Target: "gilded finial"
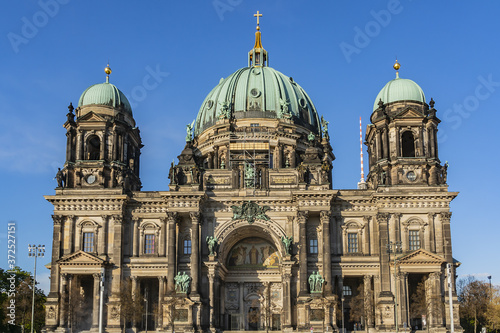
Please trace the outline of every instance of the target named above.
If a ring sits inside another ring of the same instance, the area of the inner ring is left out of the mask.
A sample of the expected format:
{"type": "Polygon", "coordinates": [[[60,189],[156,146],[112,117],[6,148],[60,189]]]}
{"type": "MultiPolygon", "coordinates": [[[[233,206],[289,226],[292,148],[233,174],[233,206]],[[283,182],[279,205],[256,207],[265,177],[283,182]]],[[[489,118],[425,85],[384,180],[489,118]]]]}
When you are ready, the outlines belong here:
{"type": "Polygon", "coordinates": [[[249,58],[248,67],[255,66],[264,66],[269,65],[267,52],[262,46],[260,27],[260,17],[264,16],[259,12],[259,11],[253,16],[257,18],[257,25],[255,35],[255,44],[253,48],[249,53],[249,58]]]}
{"type": "Polygon", "coordinates": [[[259,18],[262,17],[262,13],[261,15],[259,12],[258,10],[256,14],[254,14],[254,17],[257,17],[257,26],[256,28],[258,32],[260,29],[259,22],[259,18]]]}
{"type": "Polygon", "coordinates": [[[393,66],[393,67],[396,71],[396,78],[399,78],[399,74],[400,64],[399,65],[397,58],[393,66]]]}
{"type": "Polygon", "coordinates": [[[109,76],[112,72],[111,68],[109,67],[109,63],[108,63],[104,70],[107,75],[106,78],[106,83],[109,83],[109,76]]]}

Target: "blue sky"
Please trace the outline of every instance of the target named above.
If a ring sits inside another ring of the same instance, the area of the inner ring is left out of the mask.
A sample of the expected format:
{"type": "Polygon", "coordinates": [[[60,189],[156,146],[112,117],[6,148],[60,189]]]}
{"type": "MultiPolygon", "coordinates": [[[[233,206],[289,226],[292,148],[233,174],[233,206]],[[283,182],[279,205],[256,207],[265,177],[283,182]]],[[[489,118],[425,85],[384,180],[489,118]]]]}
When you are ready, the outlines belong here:
{"type": "MultiPolygon", "coordinates": [[[[498,140],[494,134],[500,121],[500,44],[498,40],[500,2],[414,1],[259,1],[237,0],[177,1],[109,1],[43,0],[10,2],[3,6],[0,23],[0,170],[3,188],[0,193],[3,210],[0,248],[7,249],[7,222],[16,220],[17,262],[24,270],[33,271],[33,261],[27,254],[28,243],[47,244],[49,252],[39,263],[38,275],[45,289],[48,285],[48,271],[40,265],[49,263],[52,232],[52,207],[42,196],[54,194],[56,170],[64,164],[66,139],[63,125],[69,102],[78,103],[79,96],[89,85],[105,81],[104,68],[108,60],[112,69],[111,79],[129,98],[145,145],[141,157],[141,176],[144,190],[167,190],[168,166],[184,147],[185,126],[194,119],[203,100],[220,79],[247,65],[247,53],[253,46],[256,22],[253,14],[258,10],[262,13],[261,24],[263,46],[269,53],[270,65],[299,83],[310,95],[319,113],[329,121],[332,144],[337,159],[334,163],[334,187],[338,189],[355,188],[359,178],[359,116],[366,127],[377,92],[395,75],[392,65],[396,56],[401,64],[400,76],[416,81],[425,92],[427,101],[434,98],[441,122],[439,129],[439,152],[441,160],[450,163],[448,176],[449,190],[461,192],[452,204],[453,256],[463,264],[458,271],[459,276],[472,274],[483,280],[491,274],[493,283],[500,284],[498,237],[500,230],[497,211],[499,182],[495,173],[499,168],[498,140]]],[[[7,267],[6,251],[1,250],[0,267],[7,267]]]]}

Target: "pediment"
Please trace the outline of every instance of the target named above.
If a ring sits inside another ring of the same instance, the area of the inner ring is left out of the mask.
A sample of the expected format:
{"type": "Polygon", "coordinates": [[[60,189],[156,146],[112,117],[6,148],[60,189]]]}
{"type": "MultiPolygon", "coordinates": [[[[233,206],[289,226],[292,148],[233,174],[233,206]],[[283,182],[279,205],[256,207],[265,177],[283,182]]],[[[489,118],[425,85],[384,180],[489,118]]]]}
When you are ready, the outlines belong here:
{"type": "Polygon", "coordinates": [[[400,118],[398,119],[405,118],[424,118],[425,116],[421,113],[418,111],[411,109],[411,107],[406,107],[397,114],[394,117],[394,119],[400,118]]]}
{"type": "Polygon", "coordinates": [[[398,259],[400,265],[405,264],[411,265],[420,264],[440,264],[445,263],[444,258],[440,256],[430,252],[423,249],[419,249],[407,254],[402,257],[398,259]]]}
{"type": "Polygon", "coordinates": [[[106,121],[103,117],[99,115],[92,111],[89,112],[78,119],[78,121],[95,121],[99,122],[102,121],[106,121]]]}
{"type": "Polygon", "coordinates": [[[56,262],[60,265],[66,265],[64,266],[73,265],[100,266],[105,265],[106,261],[90,253],[85,252],[81,250],[77,252],[63,257],[56,262]]]}

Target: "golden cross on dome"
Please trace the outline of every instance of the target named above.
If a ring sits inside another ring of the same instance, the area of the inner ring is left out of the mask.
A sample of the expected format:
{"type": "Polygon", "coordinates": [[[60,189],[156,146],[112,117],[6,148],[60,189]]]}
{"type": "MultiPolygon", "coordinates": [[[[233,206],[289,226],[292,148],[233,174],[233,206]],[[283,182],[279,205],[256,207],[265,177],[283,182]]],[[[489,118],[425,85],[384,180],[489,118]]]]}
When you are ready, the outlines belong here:
{"type": "Polygon", "coordinates": [[[259,12],[258,10],[256,14],[254,14],[254,17],[257,17],[257,30],[259,30],[259,18],[262,17],[262,13],[261,15],[259,12]]]}

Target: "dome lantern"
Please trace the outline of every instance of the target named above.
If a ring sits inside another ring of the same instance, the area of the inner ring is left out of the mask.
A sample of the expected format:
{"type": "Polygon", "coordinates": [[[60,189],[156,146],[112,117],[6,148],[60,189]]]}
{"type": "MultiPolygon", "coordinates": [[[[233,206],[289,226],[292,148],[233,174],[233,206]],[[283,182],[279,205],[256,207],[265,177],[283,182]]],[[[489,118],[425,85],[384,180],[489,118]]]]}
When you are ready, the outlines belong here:
{"type": "Polygon", "coordinates": [[[254,15],[257,19],[257,24],[255,36],[255,43],[253,49],[249,51],[248,64],[248,68],[253,66],[258,67],[267,66],[269,65],[268,54],[266,50],[262,46],[260,27],[259,19],[263,15],[258,11],[254,15]]]}

